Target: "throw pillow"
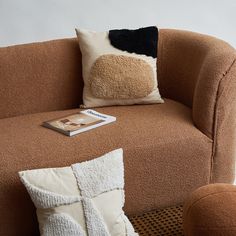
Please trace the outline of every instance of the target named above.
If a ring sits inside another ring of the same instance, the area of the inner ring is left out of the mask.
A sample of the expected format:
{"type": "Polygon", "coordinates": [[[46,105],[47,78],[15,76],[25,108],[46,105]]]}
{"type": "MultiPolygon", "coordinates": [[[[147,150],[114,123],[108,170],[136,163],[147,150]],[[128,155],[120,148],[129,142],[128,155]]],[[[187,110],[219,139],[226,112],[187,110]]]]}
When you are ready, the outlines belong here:
{"type": "Polygon", "coordinates": [[[156,63],[157,58],[158,30],[155,26],[133,30],[124,29],[120,30],[111,30],[108,32],[97,32],[80,29],[76,29],[79,44],[82,54],[82,63],[84,84],[83,97],[84,107],[94,107],[116,105],[149,104],[152,103],[163,103],[158,88],[156,63]]]}
{"type": "Polygon", "coordinates": [[[19,172],[19,175],[37,209],[37,214],[39,225],[41,235],[48,236],[85,236],[87,235],[92,236],[133,235],[137,235],[128,219],[125,215],[122,209],[124,205],[124,178],[123,155],[122,149],[117,149],[98,158],[93,160],[75,164],[68,167],[56,168],[39,169],[23,171],[19,172]]]}

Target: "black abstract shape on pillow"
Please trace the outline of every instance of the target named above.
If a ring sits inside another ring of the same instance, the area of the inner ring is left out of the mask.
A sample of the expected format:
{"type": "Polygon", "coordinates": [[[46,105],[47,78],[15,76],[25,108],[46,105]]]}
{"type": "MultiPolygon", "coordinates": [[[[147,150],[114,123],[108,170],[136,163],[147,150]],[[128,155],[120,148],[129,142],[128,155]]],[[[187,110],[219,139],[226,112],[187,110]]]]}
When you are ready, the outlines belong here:
{"type": "Polygon", "coordinates": [[[119,30],[110,30],[109,33],[109,39],[112,45],[117,48],[121,50],[130,52],[131,53],[143,54],[155,58],[157,57],[157,51],[158,35],[158,31],[157,27],[153,26],[149,26],[151,27],[147,27],[134,30],[123,29],[119,30]]]}

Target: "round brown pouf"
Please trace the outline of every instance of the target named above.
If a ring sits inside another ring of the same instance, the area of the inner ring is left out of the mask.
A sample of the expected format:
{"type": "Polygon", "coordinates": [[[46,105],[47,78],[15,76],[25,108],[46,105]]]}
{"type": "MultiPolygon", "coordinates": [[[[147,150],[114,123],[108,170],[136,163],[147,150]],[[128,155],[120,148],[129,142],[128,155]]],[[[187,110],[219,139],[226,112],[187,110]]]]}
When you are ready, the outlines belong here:
{"type": "Polygon", "coordinates": [[[236,236],[236,186],[228,184],[211,184],[200,188],[193,192],[187,201],[184,206],[183,220],[183,224],[185,236],[236,236]]]}

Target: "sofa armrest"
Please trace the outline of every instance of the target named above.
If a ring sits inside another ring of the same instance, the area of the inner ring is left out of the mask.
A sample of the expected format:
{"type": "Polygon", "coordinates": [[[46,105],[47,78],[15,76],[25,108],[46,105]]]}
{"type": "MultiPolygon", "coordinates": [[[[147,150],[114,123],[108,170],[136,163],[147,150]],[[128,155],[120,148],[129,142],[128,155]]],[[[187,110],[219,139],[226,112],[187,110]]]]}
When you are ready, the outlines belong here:
{"type": "Polygon", "coordinates": [[[192,109],[192,117],[194,125],[204,134],[213,140],[213,148],[211,160],[211,182],[232,182],[234,178],[234,168],[236,140],[235,136],[236,132],[236,61],[236,53],[235,49],[225,42],[216,38],[196,33],[185,31],[162,29],[159,34],[158,57],[158,76],[160,92],[165,97],[179,101],[192,109]]]}
{"type": "Polygon", "coordinates": [[[232,112],[234,110],[232,106],[234,104],[235,106],[236,82],[236,61],[236,55],[235,50],[230,47],[226,44],[221,41],[211,42],[211,46],[207,50],[206,54],[201,66],[196,84],[194,91],[193,104],[193,120],[197,128],[199,129],[210,138],[214,139],[216,130],[217,128],[216,123],[219,115],[224,115],[221,111],[224,107],[224,110],[232,112]]]}
{"type": "Polygon", "coordinates": [[[210,47],[207,52],[201,68],[194,92],[193,105],[193,109],[192,114],[194,123],[196,127],[213,140],[213,144],[211,162],[211,177],[210,181],[213,183],[220,182],[233,183],[235,176],[236,137],[236,55],[235,50],[230,47],[226,44],[220,41],[212,42],[210,47]]]}
{"type": "Polygon", "coordinates": [[[193,119],[196,126],[204,133],[213,139],[213,143],[211,163],[211,183],[224,182],[233,182],[235,177],[235,167],[236,145],[236,65],[235,54],[231,53],[226,50],[222,50],[222,54],[214,55],[214,52],[210,52],[205,61],[202,67],[197,84],[195,89],[193,105],[193,119]]]}

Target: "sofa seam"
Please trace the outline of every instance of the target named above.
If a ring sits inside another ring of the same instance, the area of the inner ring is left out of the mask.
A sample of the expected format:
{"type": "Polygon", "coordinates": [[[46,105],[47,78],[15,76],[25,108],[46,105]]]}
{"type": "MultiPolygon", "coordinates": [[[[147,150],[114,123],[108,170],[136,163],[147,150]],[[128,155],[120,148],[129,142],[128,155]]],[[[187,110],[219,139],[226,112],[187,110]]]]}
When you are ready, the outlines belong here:
{"type": "MultiPolygon", "coordinates": [[[[162,74],[163,69],[162,64],[163,66],[163,58],[164,44],[162,38],[163,37],[160,37],[161,32],[162,30],[162,34],[164,33],[161,28],[160,30],[159,28],[158,33],[158,45],[159,46],[160,43],[160,48],[158,46],[158,50],[157,59],[158,60],[157,65],[157,77],[158,89],[159,91],[162,83],[160,79],[159,81],[158,78],[160,76],[162,79],[163,80],[162,76],[163,72],[162,74]],[[158,64],[159,62],[159,66],[158,64]],[[158,75],[159,73],[159,76],[158,75]]],[[[161,96],[162,98],[162,94],[160,94],[161,96]]]]}
{"type": "Polygon", "coordinates": [[[213,167],[215,158],[216,148],[217,145],[216,145],[218,125],[218,111],[217,113],[218,102],[220,98],[219,92],[220,86],[225,77],[226,77],[235,63],[236,62],[236,58],[233,59],[233,60],[226,71],[224,72],[222,77],[220,78],[217,89],[216,97],[214,106],[213,123],[212,131],[213,133],[212,137],[213,143],[212,148],[211,165],[209,179],[209,183],[211,183],[213,179],[213,167]]]}

